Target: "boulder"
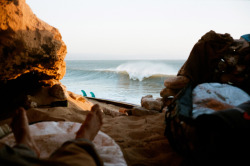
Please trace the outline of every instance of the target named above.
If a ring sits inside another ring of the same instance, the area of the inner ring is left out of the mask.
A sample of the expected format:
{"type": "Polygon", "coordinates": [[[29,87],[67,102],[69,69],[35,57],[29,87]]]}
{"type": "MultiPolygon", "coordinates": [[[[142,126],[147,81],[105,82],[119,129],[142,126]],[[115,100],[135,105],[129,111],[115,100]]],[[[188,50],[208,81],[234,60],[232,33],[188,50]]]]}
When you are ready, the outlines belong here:
{"type": "Polygon", "coordinates": [[[42,86],[52,86],[59,83],[65,74],[66,70],[66,64],[64,60],[67,52],[66,46],[62,39],[61,35],[55,27],[49,25],[38,18],[36,16],[24,0],[0,0],[0,90],[1,92],[0,103],[2,107],[1,114],[7,114],[18,106],[23,106],[26,101],[24,96],[35,94],[42,86]]]}
{"type": "Polygon", "coordinates": [[[53,83],[51,84],[57,83],[58,80],[62,79],[65,74],[66,68],[64,59],[66,55],[67,51],[66,47],[58,30],[36,17],[36,16],[25,2],[25,0],[0,0],[0,70],[0,82],[4,82],[15,79],[25,74],[32,73],[29,75],[35,75],[39,78],[38,81],[42,81],[48,84],[53,83]]]}
{"type": "Polygon", "coordinates": [[[141,102],[141,106],[149,110],[161,111],[163,104],[163,103],[159,97],[159,99],[155,99],[151,96],[153,95],[148,95],[143,97],[142,96],[141,102]]]}
{"type": "Polygon", "coordinates": [[[56,84],[52,86],[49,90],[49,94],[52,96],[62,100],[66,100],[68,96],[68,93],[65,86],[61,84],[56,84]]]}

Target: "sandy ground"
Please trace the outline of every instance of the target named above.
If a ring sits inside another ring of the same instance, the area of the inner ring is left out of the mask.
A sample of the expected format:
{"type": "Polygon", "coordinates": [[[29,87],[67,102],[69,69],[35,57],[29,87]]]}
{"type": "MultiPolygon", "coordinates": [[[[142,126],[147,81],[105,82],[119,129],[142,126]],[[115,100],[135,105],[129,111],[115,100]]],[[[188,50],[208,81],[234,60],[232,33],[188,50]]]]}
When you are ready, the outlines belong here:
{"type": "Polygon", "coordinates": [[[104,120],[104,124],[101,130],[107,134],[115,140],[121,148],[123,152],[128,165],[178,165],[179,160],[180,160],[176,153],[173,152],[169,145],[168,141],[164,135],[164,131],[165,127],[164,122],[164,114],[160,114],[156,115],[152,115],[136,117],[134,116],[121,117],[117,117],[113,118],[107,115],[104,120]]]}
{"type": "MultiPolygon", "coordinates": [[[[107,134],[114,139],[121,148],[128,165],[134,166],[145,165],[149,166],[162,165],[166,166],[167,165],[180,165],[182,160],[180,156],[173,151],[170,146],[167,139],[164,135],[165,125],[164,119],[166,114],[160,113],[155,115],[133,116],[116,116],[104,115],[104,125],[100,130],[107,134]]],[[[101,107],[108,109],[115,112],[118,112],[120,107],[112,106],[114,105],[105,104],[90,100],[92,103],[101,105],[101,107]]]]}
{"type": "MultiPolygon", "coordinates": [[[[101,129],[101,131],[105,133],[115,140],[118,145],[120,146],[123,153],[126,161],[129,166],[156,166],[165,165],[171,166],[180,165],[182,158],[175,152],[171,148],[167,139],[164,135],[165,126],[164,119],[164,113],[159,113],[154,115],[134,116],[120,116],[116,113],[118,113],[120,108],[119,107],[107,104],[99,103],[103,109],[109,110],[111,112],[116,112],[114,115],[104,114],[104,123],[101,129]]],[[[68,107],[34,108],[27,110],[29,121],[32,123],[42,121],[62,121],[83,122],[92,105],[98,102],[88,100],[80,96],[76,95],[71,95],[68,99],[68,107]]],[[[44,100],[40,100],[43,98],[40,96],[35,96],[33,100],[37,99],[37,102],[42,101],[41,105],[49,102],[48,97],[44,97],[44,100]]],[[[0,125],[11,122],[9,118],[5,121],[0,122],[0,125]]]]}

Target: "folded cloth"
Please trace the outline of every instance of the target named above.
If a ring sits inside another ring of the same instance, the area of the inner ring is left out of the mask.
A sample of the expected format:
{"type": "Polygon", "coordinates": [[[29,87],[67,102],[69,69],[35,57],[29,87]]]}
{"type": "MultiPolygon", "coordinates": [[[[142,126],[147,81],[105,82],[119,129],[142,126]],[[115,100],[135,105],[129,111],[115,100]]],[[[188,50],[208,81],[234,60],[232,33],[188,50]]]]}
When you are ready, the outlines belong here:
{"type": "Polygon", "coordinates": [[[236,41],[228,34],[219,34],[211,31],[207,33],[196,43],[191,52],[188,59],[178,72],[177,76],[185,76],[189,78],[193,82],[194,86],[202,83],[209,82],[214,82],[227,83],[232,84],[242,89],[248,93],[250,93],[250,57],[250,47],[245,48],[242,50],[235,48],[241,48],[240,46],[242,43],[236,41]]]}

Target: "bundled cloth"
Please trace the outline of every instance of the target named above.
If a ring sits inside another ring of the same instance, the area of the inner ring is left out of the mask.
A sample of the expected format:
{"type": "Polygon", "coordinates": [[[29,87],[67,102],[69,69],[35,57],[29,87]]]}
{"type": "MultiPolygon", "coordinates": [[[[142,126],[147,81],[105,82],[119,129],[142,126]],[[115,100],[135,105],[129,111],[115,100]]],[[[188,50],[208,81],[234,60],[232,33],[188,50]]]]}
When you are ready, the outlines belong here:
{"type": "MultiPolygon", "coordinates": [[[[228,34],[219,34],[211,31],[202,36],[201,38],[195,45],[192,50],[187,60],[183,66],[182,66],[177,75],[180,76],[184,76],[188,78],[193,82],[195,86],[202,83],[209,82],[218,82],[232,84],[242,89],[248,93],[250,93],[250,46],[242,49],[243,42],[239,40],[235,40],[228,34]]],[[[243,37],[245,40],[245,34],[243,37]]]]}

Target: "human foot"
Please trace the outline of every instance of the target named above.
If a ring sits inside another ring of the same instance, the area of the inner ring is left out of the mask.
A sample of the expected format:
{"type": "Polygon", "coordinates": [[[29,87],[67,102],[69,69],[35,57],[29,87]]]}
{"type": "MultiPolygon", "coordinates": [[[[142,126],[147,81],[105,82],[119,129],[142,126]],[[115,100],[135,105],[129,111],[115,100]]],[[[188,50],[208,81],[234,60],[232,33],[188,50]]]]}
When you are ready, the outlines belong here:
{"type": "Polygon", "coordinates": [[[91,109],[91,112],[89,112],[85,120],[76,134],[76,139],[79,138],[83,138],[87,139],[91,141],[93,141],[93,140],[97,134],[100,129],[102,125],[102,119],[103,119],[102,115],[102,111],[99,105],[95,104],[91,109]]]}
{"type": "Polygon", "coordinates": [[[14,134],[15,139],[17,144],[23,144],[27,146],[33,150],[39,157],[40,153],[32,137],[31,137],[29,128],[28,119],[26,114],[26,110],[22,107],[19,107],[16,111],[15,117],[14,115],[11,125],[12,129],[12,130],[14,134]]]}

